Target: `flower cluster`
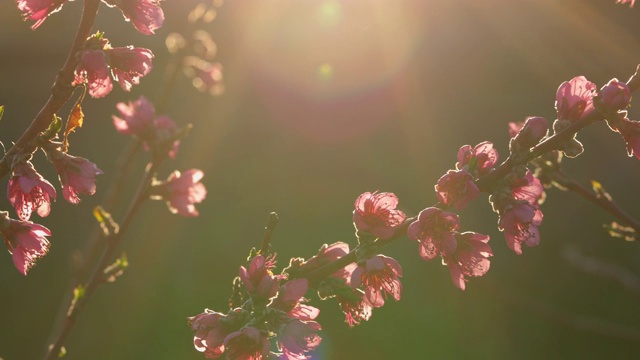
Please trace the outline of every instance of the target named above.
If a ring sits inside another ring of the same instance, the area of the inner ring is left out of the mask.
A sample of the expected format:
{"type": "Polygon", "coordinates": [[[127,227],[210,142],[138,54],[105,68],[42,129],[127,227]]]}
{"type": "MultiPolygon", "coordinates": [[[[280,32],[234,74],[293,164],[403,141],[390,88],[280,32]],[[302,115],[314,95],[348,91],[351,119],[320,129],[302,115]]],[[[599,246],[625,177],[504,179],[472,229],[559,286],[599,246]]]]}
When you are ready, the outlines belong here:
{"type": "Polygon", "coordinates": [[[240,267],[239,278],[249,299],[240,307],[234,308],[226,314],[209,310],[188,319],[194,334],[194,345],[197,350],[204,353],[207,358],[215,359],[225,355],[227,359],[264,359],[268,358],[289,359],[310,359],[308,353],[312,351],[320,344],[321,340],[317,333],[322,328],[315,320],[319,313],[317,308],[307,305],[304,297],[309,287],[307,279],[301,278],[285,282],[281,287],[280,283],[285,280],[285,275],[274,275],[275,257],[266,257],[257,254],[251,261],[248,269],[243,266],[240,267]],[[271,352],[271,340],[279,351],[271,352]]]}
{"type": "MultiPolygon", "coordinates": [[[[127,21],[131,21],[135,28],[142,33],[147,35],[152,34],[163,25],[164,19],[164,14],[160,6],[160,0],[102,0],[105,4],[111,7],[118,7],[127,21]]],[[[17,0],[18,9],[23,12],[23,16],[25,20],[31,20],[36,22],[31,26],[34,30],[40,26],[46,19],[50,15],[60,10],[68,0],[17,0]]]]}
{"type": "Polygon", "coordinates": [[[73,85],[87,83],[89,94],[95,98],[100,98],[109,94],[113,87],[111,77],[118,82],[123,90],[130,92],[132,85],[140,83],[140,78],[148,74],[152,68],[153,53],[148,49],[130,46],[124,47],[111,47],[108,39],[104,38],[102,33],[96,33],[86,40],[84,49],[77,55],[79,61],[75,71],[75,77],[73,85]]]}

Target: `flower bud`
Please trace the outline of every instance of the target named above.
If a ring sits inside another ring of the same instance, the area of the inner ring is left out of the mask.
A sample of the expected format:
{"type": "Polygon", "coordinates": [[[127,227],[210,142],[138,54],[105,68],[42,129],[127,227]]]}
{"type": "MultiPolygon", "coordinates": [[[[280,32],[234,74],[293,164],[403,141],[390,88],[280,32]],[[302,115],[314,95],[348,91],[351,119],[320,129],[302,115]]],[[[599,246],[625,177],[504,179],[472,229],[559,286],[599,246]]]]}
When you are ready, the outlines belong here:
{"type": "Polygon", "coordinates": [[[527,150],[536,145],[547,135],[548,129],[548,123],[546,119],[541,117],[529,117],[526,121],[524,125],[517,134],[512,141],[519,144],[520,148],[528,149],[527,150]]]}
{"type": "Polygon", "coordinates": [[[629,104],[631,97],[631,92],[627,84],[623,82],[619,82],[618,80],[614,78],[607,83],[601,90],[601,96],[604,103],[607,107],[617,110],[621,110],[627,108],[629,104]]]}

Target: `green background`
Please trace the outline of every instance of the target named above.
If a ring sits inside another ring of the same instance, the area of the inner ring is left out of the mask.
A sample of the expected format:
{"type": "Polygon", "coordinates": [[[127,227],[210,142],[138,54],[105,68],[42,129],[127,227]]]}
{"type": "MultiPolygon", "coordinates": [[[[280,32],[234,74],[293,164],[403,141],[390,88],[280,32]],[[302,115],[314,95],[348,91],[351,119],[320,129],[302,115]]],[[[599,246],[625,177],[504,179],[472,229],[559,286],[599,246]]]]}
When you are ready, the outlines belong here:
{"type": "MultiPolygon", "coordinates": [[[[459,146],[492,140],[504,159],[508,142],[507,124],[535,114],[553,121],[555,92],[561,82],[581,74],[600,86],[613,77],[626,81],[640,61],[640,10],[602,0],[436,1],[383,0],[359,1],[251,1],[227,1],[207,29],[218,45],[217,61],[223,63],[226,93],[214,98],[196,91],[185,77],[179,79],[165,112],[179,123],[194,123],[195,129],[181,146],[177,160],[164,166],[160,178],[176,169],[204,169],[208,198],[198,206],[200,217],[186,219],[169,213],[162,202],[149,202],[122,244],[131,266],[117,282],[101,287],[80,317],[67,343],[68,359],[203,359],[194,349],[186,318],[209,308],[225,312],[231,282],[251,247],[259,245],[269,212],[276,211],[281,219],[272,241],[282,266],[293,256],[311,257],[321,244],[342,241],[354,244],[352,213],[354,200],[363,192],[377,190],[397,193],[401,209],[412,216],[435,202],[433,186],[439,177],[454,165],[459,146]]],[[[640,247],[608,236],[601,226],[614,219],[575,195],[554,190],[547,192],[540,245],[517,257],[506,246],[484,195],[461,212],[462,229],[490,235],[495,254],[485,277],[470,280],[464,293],[452,285],[447,268],[437,260],[426,263],[417,255],[417,245],[404,238],[383,251],[400,262],[404,270],[402,299],[375,310],[370,321],[350,330],[333,301],[320,302],[323,341],[313,359],[441,359],[638,358],[639,348],[640,247]],[[616,267],[581,270],[568,260],[572,251],[616,267]]],[[[163,45],[166,35],[183,28],[187,12],[198,2],[170,0],[163,2],[167,20],[156,36],[142,36],[115,10],[102,5],[97,26],[115,46],[133,45],[153,49],[155,70],[128,94],[118,87],[105,99],[84,101],[85,127],[71,136],[71,154],[91,159],[106,173],[98,178],[98,193],[74,207],[59,198],[49,218],[31,218],[53,230],[51,251],[24,277],[14,269],[9,253],[0,258],[0,359],[39,359],[72,272],[73,262],[94,224],[90,209],[99,204],[114,171],[114,160],[128,139],[116,133],[110,120],[117,102],[132,100],[143,94],[153,100],[159,96],[168,55],[163,45]]],[[[45,101],[56,72],[66,57],[83,1],[69,2],[34,32],[22,20],[13,0],[0,3],[0,104],[6,105],[0,136],[6,148],[24,130],[45,101]]],[[[587,186],[591,178],[599,180],[621,206],[637,216],[640,176],[638,159],[626,157],[623,141],[603,124],[596,124],[578,135],[587,150],[577,159],[564,162],[567,170],[587,186]]],[[[140,155],[123,197],[131,196],[146,159],[140,155]]],[[[39,153],[34,164],[53,183],[56,175],[39,153]]],[[[108,210],[119,220],[123,205],[108,210]]],[[[11,208],[3,197],[2,209],[11,208]]]]}

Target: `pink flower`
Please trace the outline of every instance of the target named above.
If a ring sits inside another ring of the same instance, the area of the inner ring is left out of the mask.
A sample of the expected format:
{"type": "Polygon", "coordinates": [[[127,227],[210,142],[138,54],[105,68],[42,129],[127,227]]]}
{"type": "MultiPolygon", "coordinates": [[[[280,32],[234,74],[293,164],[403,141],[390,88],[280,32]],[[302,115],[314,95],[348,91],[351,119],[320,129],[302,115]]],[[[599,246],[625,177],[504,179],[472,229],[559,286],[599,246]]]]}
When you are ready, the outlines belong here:
{"type": "Polygon", "coordinates": [[[170,157],[174,158],[177,152],[180,141],[175,139],[179,131],[175,122],[166,116],[162,116],[156,117],[153,104],[147,100],[143,95],[139,99],[128,104],[122,103],[116,104],[121,116],[113,116],[113,121],[117,131],[125,135],[133,135],[143,140],[145,149],[151,149],[160,153],[167,153],[170,157]]]}
{"type": "Polygon", "coordinates": [[[493,255],[491,248],[488,244],[489,236],[470,232],[461,233],[456,235],[457,245],[456,250],[448,256],[443,259],[449,268],[452,280],[455,285],[462,290],[465,290],[465,283],[467,280],[464,276],[473,276],[475,277],[484,275],[489,269],[490,265],[489,257],[493,255]]]}
{"type": "Polygon", "coordinates": [[[609,127],[614,131],[620,133],[626,143],[627,151],[629,157],[634,155],[640,160],[640,121],[636,121],[630,120],[626,118],[622,118],[618,121],[614,122],[607,120],[609,127]]]}
{"type": "Polygon", "coordinates": [[[631,8],[632,6],[633,8],[635,0],[616,0],[616,3],[623,4],[625,4],[629,3],[631,8]]]}
{"type": "Polygon", "coordinates": [[[269,353],[270,347],[270,342],[266,335],[256,328],[251,326],[246,326],[240,330],[230,334],[225,338],[224,345],[227,349],[227,359],[232,360],[259,360],[266,359],[269,353]]]}
{"type": "Polygon", "coordinates": [[[30,27],[34,30],[40,26],[46,19],[50,15],[60,10],[67,0],[18,0],[17,3],[18,9],[23,12],[23,16],[24,20],[32,20],[37,21],[30,27]]]}
{"type": "Polygon", "coordinates": [[[285,283],[280,289],[277,296],[273,301],[270,307],[286,312],[289,317],[305,321],[314,320],[319,314],[320,310],[314,307],[301,303],[307,301],[304,298],[308,288],[308,280],[305,278],[299,278],[285,283]]]}
{"type": "Polygon", "coordinates": [[[200,215],[194,205],[203,201],[207,192],[205,186],[200,181],[204,175],[202,171],[197,169],[189,169],[182,173],[175,171],[164,181],[153,185],[151,199],[166,199],[169,210],[173,213],[177,213],[183,216],[187,216],[191,217],[200,215]]]}
{"type": "Polygon", "coordinates": [[[80,53],[80,60],[75,71],[75,79],[73,85],[84,83],[88,83],[88,90],[90,95],[95,98],[103,97],[110,93],[113,87],[110,76],[111,76],[105,53],[101,50],[87,50],[80,53]]]}
{"type": "Polygon", "coordinates": [[[456,169],[460,170],[465,169],[470,173],[475,175],[476,178],[484,175],[491,171],[497,163],[499,156],[497,150],[494,149],[492,142],[482,142],[473,148],[469,145],[464,145],[459,149],[457,157],[456,169]]]}
{"type": "Polygon", "coordinates": [[[420,242],[419,252],[421,257],[425,260],[430,260],[436,257],[439,253],[446,257],[450,255],[456,250],[457,244],[455,234],[459,227],[459,218],[457,214],[439,209],[434,207],[430,207],[421,211],[417,220],[410,224],[407,230],[407,236],[411,239],[420,242]]]}
{"type": "Polygon", "coordinates": [[[56,169],[62,186],[63,196],[68,202],[76,204],[80,202],[79,194],[93,195],[96,191],[96,176],[103,173],[95,164],[86,159],[79,157],[75,157],[59,151],[54,151],[50,157],[56,169]]]}
{"type": "Polygon", "coordinates": [[[456,210],[461,210],[465,208],[468,202],[476,198],[480,192],[470,173],[465,170],[450,170],[439,179],[435,187],[439,201],[443,204],[449,206],[453,206],[456,210]]]}
{"type": "Polygon", "coordinates": [[[533,206],[537,207],[540,199],[543,195],[544,189],[539,179],[533,175],[533,173],[528,169],[524,177],[516,180],[510,185],[512,193],[513,199],[518,200],[523,200],[527,202],[533,206]]]}
{"type": "Polygon", "coordinates": [[[335,295],[338,301],[341,309],[345,315],[345,320],[350,327],[357,325],[362,321],[368,321],[372,314],[373,307],[367,299],[363,291],[359,289],[352,289],[348,295],[335,295]]]}
{"type": "Polygon", "coordinates": [[[321,329],[321,325],[314,321],[302,321],[297,319],[293,319],[283,326],[278,335],[278,348],[284,353],[281,359],[292,360],[303,360],[311,358],[306,353],[313,351],[321,342],[321,338],[315,333],[321,329]]]}
{"type": "Polygon", "coordinates": [[[206,309],[205,312],[190,318],[189,323],[194,333],[194,345],[197,351],[204,353],[206,357],[214,359],[220,357],[225,351],[224,341],[226,337],[230,332],[223,322],[227,315],[206,309]]]}
{"type": "Polygon", "coordinates": [[[548,123],[546,119],[541,117],[528,117],[522,126],[519,126],[514,123],[510,123],[510,133],[514,131],[512,142],[510,142],[510,147],[512,151],[515,151],[514,146],[517,146],[522,149],[528,150],[539,143],[548,133],[548,123]]]}
{"type": "Polygon", "coordinates": [[[9,182],[7,189],[7,195],[11,203],[14,207],[20,219],[28,221],[34,209],[40,217],[45,217],[49,215],[51,207],[51,198],[56,199],[56,192],[53,186],[37,172],[30,161],[16,165],[13,169],[13,175],[9,182]]]}
{"type": "Polygon", "coordinates": [[[391,295],[396,301],[400,299],[402,288],[399,278],[402,276],[402,269],[398,262],[393,258],[382,255],[376,255],[359,264],[352,274],[351,285],[355,289],[362,285],[367,299],[373,307],[380,307],[384,305],[384,299],[387,295],[391,295]]]}
{"type": "Polygon", "coordinates": [[[394,233],[397,226],[401,225],[407,216],[401,211],[395,209],[398,203],[398,199],[395,194],[386,192],[380,193],[375,193],[366,192],[359,196],[355,202],[355,209],[353,213],[353,220],[355,228],[359,231],[369,232],[375,236],[382,239],[390,238],[394,233]]]}
{"type": "Polygon", "coordinates": [[[143,48],[136,48],[132,46],[118,47],[104,50],[109,58],[109,63],[114,79],[119,83],[123,90],[130,91],[133,84],[139,84],[140,78],[148,74],[152,68],[152,60],[154,56],[150,50],[143,48]]]}
{"type": "Polygon", "coordinates": [[[506,241],[509,248],[519,255],[522,255],[522,245],[523,243],[530,247],[538,245],[540,240],[538,228],[542,223],[543,215],[541,211],[535,206],[528,203],[517,202],[506,206],[500,213],[499,229],[504,232],[506,241]]]}
{"type": "Polygon", "coordinates": [[[119,8],[127,21],[131,21],[135,28],[140,32],[146,35],[154,34],[156,30],[163,26],[164,18],[164,13],[160,6],[160,0],[103,0],[103,2],[112,7],[115,6],[119,8]]]}
{"type": "Polygon", "coordinates": [[[619,82],[615,77],[614,79],[610,80],[606,85],[602,87],[600,94],[605,105],[612,109],[618,110],[622,110],[628,107],[629,103],[631,99],[631,93],[630,89],[627,84],[623,82],[619,82]]]}
{"type": "Polygon", "coordinates": [[[155,110],[153,104],[147,100],[143,95],[139,99],[134,102],[129,102],[128,105],[122,102],[117,104],[116,106],[121,116],[121,118],[114,115],[112,118],[117,131],[125,135],[135,135],[141,138],[145,138],[150,126],[152,126],[155,118],[155,110]]]}
{"type": "Polygon", "coordinates": [[[78,54],[79,61],[75,71],[75,77],[73,85],[87,83],[90,95],[95,98],[103,97],[110,93],[113,87],[111,76],[119,83],[123,90],[130,91],[133,84],[139,84],[140,78],[146,75],[151,71],[153,54],[150,50],[142,48],[135,48],[131,46],[111,48],[108,40],[99,33],[89,38],[85,44],[85,49],[78,54]]]}
{"type": "Polygon", "coordinates": [[[273,275],[272,270],[275,266],[275,256],[265,258],[263,255],[257,255],[252,260],[247,270],[244,266],[240,266],[239,276],[248,294],[254,297],[269,299],[275,296],[278,290],[281,277],[273,275]]]}
{"type": "Polygon", "coordinates": [[[0,230],[11,254],[15,266],[19,272],[26,276],[29,269],[34,266],[36,261],[48,252],[50,244],[45,236],[51,236],[51,232],[44,226],[27,221],[16,220],[8,218],[8,213],[1,211],[0,230]]]}
{"type": "Polygon", "coordinates": [[[583,76],[578,76],[567,82],[563,82],[558,88],[556,96],[556,105],[558,120],[569,120],[571,123],[577,121],[590,111],[594,110],[593,99],[596,93],[597,88],[595,84],[589,81],[583,76]]]}

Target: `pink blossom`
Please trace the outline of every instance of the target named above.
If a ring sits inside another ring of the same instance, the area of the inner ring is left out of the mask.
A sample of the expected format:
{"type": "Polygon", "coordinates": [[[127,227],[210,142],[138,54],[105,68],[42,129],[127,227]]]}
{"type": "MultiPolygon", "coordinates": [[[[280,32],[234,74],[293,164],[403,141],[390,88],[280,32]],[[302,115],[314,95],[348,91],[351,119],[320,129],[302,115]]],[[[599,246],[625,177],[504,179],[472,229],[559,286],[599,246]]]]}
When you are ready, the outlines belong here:
{"type": "Polygon", "coordinates": [[[351,285],[355,289],[362,285],[367,299],[373,307],[380,307],[384,305],[384,299],[387,295],[391,295],[396,301],[400,300],[402,288],[399,278],[402,276],[402,269],[399,263],[393,258],[382,255],[376,255],[359,264],[352,274],[351,285]]]}
{"type": "Polygon", "coordinates": [[[522,202],[517,202],[506,206],[500,213],[499,229],[504,232],[507,244],[516,254],[521,255],[523,243],[530,247],[538,245],[540,240],[538,228],[542,223],[543,215],[537,206],[522,202]]]}
{"type": "Polygon", "coordinates": [[[8,218],[8,213],[1,211],[0,229],[13,260],[16,269],[25,276],[30,268],[34,266],[36,261],[48,252],[50,244],[46,237],[51,235],[50,230],[41,225],[26,221],[16,220],[8,218]]]}
{"type": "Polygon", "coordinates": [[[640,121],[636,121],[630,120],[626,118],[622,118],[616,122],[607,121],[611,129],[621,134],[621,135],[626,143],[627,153],[628,151],[628,156],[636,155],[636,158],[640,159],[640,121]]]}
{"type": "Polygon", "coordinates": [[[103,0],[103,2],[112,7],[115,6],[119,8],[126,20],[131,22],[138,31],[146,35],[154,34],[156,30],[163,26],[164,18],[164,14],[162,9],[160,6],[160,0],[103,0]]]}
{"type": "Polygon", "coordinates": [[[153,123],[155,116],[155,110],[153,104],[147,100],[145,96],[140,96],[140,98],[134,102],[130,102],[126,104],[122,102],[117,104],[116,107],[120,113],[121,117],[113,116],[113,123],[119,133],[126,135],[135,135],[139,137],[144,138],[150,127],[153,123]]]}
{"type": "Polygon", "coordinates": [[[103,38],[101,34],[97,34],[87,40],[87,49],[79,53],[79,61],[75,71],[75,77],[73,85],[87,83],[90,95],[95,98],[103,97],[110,93],[113,87],[111,76],[119,83],[123,90],[130,91],[133,84],[139,84],[140,78],[148,74],[152,67],[153,54],[149,49],[137,48],[131,46],[111,48],[107,39],[103,38]]]}
{"type": "MultiPolygon", "coordinates": [[[[528,150],[539,143],[548,133],[548,123],[546,119],[541,117],[528,117],[522,126],[519,126],[514,123],[510,123],[510,133],[515,130],[515,134],[512,135],[512,144],[517,144],[520,148],[528,150]]],[[[514,152],[513,145],[510,145],[510,146],[514,152]]]]}
{"type": "Polygon", "coordinates": [[[194,345],[197,351],[204,353],[206,357],[214,359],[220,357],[225,351],[224,341],[226,337],[230,332],[223,322],[227,316],[223,314],[206,309],[205,312],[190,318],[189,323],[194,333],[194,345]]]}
{"type": "Polygon", "coordinates": [[[375,193],[366,192],[359,196],[355,202],[355,209],[353,213],[353,220],[355,228],[359,231],[369,232],[375,236],[382,239],[390,238],[395,233],[395,228],[401,224],[406,219],[406,215],[401,211],[395,209],[398,203],[398,199],[395,194],[386,192],[380,193],[375,193]]]}
{"type": "Polygon", "coordinates": [[[439,179],[435,187],[438,199],[443,205],[452,206],[457,210],[461,210],[465,208],[468,202],[476,198],[480,192],[471,175],[467,170],[449,171],[439,179]]]}
{"type": "Polygon", "coordinates": [[[465,290],[465,283],[467,280],[464,276],[473,276],[475,277],[484,275],[489,269],[490,265],[489,257],[493,255],[491,248],[488,244],[489,236],[471,232],[467,232],[460,234],[456,234],[457,246],[455,251],[443,259],[449,268],[451,277],[454,284],[462,290],[465,290]]]}
{"type": "Polygon", "coordinates": [[[357,325],[362,321],[368,321],[372,314],[373,307],[361,289],[352,289],[350,293],[341,295],[335,295],[338,301],[341,309],[345,315],[345,320],[350,327],[357,325]]]}
{"type": "Polygon", "coordinates": [[[304,297],[308,288],[308,280],[305,278],[299,278],[285,283],[280,289],[277,296],[270,305],[270,307],[286,312],[289,317],[305,321],[314,320],[319,315],[320,309],[302,303],[306,301],[304,297]]]}
{"type": "Polygon", "coordinates": [[[50,157],[56,169],[62,186],[63,196],[68,202],[75,204],[80,202],[79,194],[93,195],[96,191],[96,176],[103,173],[95,164],[86,159],[69,155],[59,151],[55,151],[50,157]]]}
{"type": "Polygon", "coordinates": [[[277,294],[281,277],[273,275],[272,270],[275,266],[275,256],[266,258],[261,255],[257,255],[252,260],[248,269],[243,266],[240,267],[239,276],[248,294],[253,297],[257,297],[265,299],[269,299],[277,294]]]}
{"type": "Polygon", "coordinates": [[[110,49],[104,49],[109,59],[109,63],[114,79],[119,83],[123,90],[130,91],[133,84],[139,84],[140,78],[148,74],[152,68],[152,60],[154,56],[152,52],[148,49],[142,48],[138,48],[131,46],[125,47],[117,47],[110,49]]]}
{"type": "Polygon", "coordinates": [[[455,234],[459,227],[459,218],[457,214],[439,209],[434,207],[430,207],[421,211],[417,220],[410,224],[407,230],[407,236],[411,239],[420,242],[419,254],[425,260],[430,260],[436,257],[439,253],[446,257],[450,255],[456,250],[457,244],[455,234]]]}
{"type": "Polygon", "coordinates": [[[227,349],[227,359],[232,360],[259,360],[266,359],[269,353],[270,347],[270,342],[266,335],[257,328],[250,326],[246,326],[240,330],[230,334],[225,338],[224,345],[227,349]]]}
{"type": "Polygon", "coordinates": [[[167,116],[162,116],[156,117],[153,104],[147,100],[143,95],[139,99],[134,102],[124,103],[118,103],[116,106],[120,113],[120,117],[114,115],[112,118],[117,131],[125,135],[134,135],[144,141],[144,146],[147,150],[152,149],[161,153],[167,151],[167,147],[171,147],[168,151],[169,156],[173,158],[176,154],[179,146],[179,140],[175,140],[179,130],[175,122],[167,116]]]}
{"type": "Polygon", "coordinates": [[[293,319],[283,326],[278,335],[278,348],[284,353],[281,359],[292,360],[303,360],[311,358],[306,353],[313,351],[321,342],[321,338],[315,333],[321,329],[321,325],[314,321],[302,321],[297,319],[293,319]]]}
{"type": "Polygon", "coordinates": [[[202,171],[197,169],[190,169],[181,173],[175,170],[165,181],[154,184],[152,191],[152,199],[162,199],[166,200],[169,210],[173,213],[177,213],[183,216],[187,216],[191,217],[200,215],[194,204],[202,202],[205,198],[207,192],[205,186],[200,181],[204,175],[202,171]]]}
{"type": "Polygon", "coordinates": [[[615,77],[614,79],[610,80],[606,85],[602,87],[600,94],[605,105],[612,109],[618,110],[622,110],[628,107],[631,99],[631,93],[630,89],[626,83],[618,81],[615,77]]]}
{"type": "Polygon", "coordinates": [[[107,62],[107,58],[105,54],[102,50],[87,50],[80,53],[80,59],[75,71],[75,76],[74,85],[84,83],[88,83],[88,90],[90,95],[95,98],[100,98],[105,96],[111,92],[113,85],[109,68],[107,62]]]}
{"type": "Polygon", "coordinates": [[[493,169],[497,163],[499,156],[497,151],[491,142],[483,142],[472,148],[470,145],[464,145],[459,149],[457,157],[456,169],[460,170],[464,169],[478,177],[485,175],[493,169]]]}
{"type": "Polygon", "coordinates": [[[49,215],[51,207],[51,198],[56,199],[56,192],[52,184],[45,179],[38,173],[30,162],[25,162],[13,167],[13,175],[9,182],[7,189],[7,195],[11,203],[14,207],[20,219],[28,221],[34,209],[40,217],[45,217],[49,215]]]}
{"type": "Polygon", "coordinates": [[[539,179],[533,175],[533,173],[528,169],[524,177],[516,180],[510,185],[512,193],[513,199],[518,200],[523,200],[527,202],[533,206],[537,207],[540,199],[543,195],[544,189],[539,179]]]}
{"type": "Polygon", "coordinates": [[[622,4],[626,4],[629,3],[631,8],[632,6],[633,8],[635,1],[636,0],[616,0],[616,3],[622,4]]]}
{"type": "Polygon", "coordinates": [[[23,16],[24,20],[33,20],[36,22],[30,27],[34,30],[40,26],[46,19],[50,15],[60,10],[67,0],[18,0],[17,3],[18,9],[23,12],[23,16]]]}
{"type": "Polygon", "coordinates": [[[577,76],[570,80],[562,83],[557,90],[556,99],[556,105],[558,120],[568,120],[573,123],[581,118],[587,113],[594,110],[593,99],[596,93],[597,88],[595,84],[589,81],[583,76],[577,76]]]}

